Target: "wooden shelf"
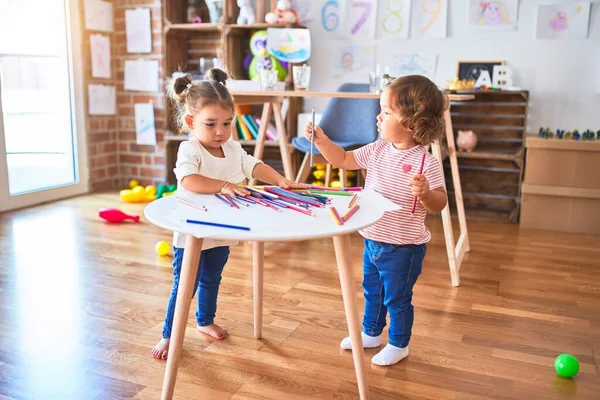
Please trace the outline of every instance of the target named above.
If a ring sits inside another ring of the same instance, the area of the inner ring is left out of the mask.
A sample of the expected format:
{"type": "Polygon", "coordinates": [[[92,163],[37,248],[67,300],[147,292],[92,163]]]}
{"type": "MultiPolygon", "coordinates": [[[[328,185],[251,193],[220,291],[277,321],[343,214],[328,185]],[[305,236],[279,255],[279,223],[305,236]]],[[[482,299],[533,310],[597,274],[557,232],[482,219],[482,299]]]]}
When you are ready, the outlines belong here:
{"type": "Polygon", "coordinates": [[[505,151],[490,149],[488,150],[476,150],[472,152],[468,152],[458,151],[456,153],[458,158],[480,159],[497,160],[502,160],[513,161],[522,159],[523,155],[521,150],[517,151],[505,151]]]}
{"type": "Polygon", "coordinates": [[[173,31],[199,32],[213,32],[222,31],[224,24],[218,23],[183,23],[181,24],[169,24],[165,26],[165,33],[173,31]]]}
{"type": "Polygon", "coordinates": [[[587,140],[553,139],[545,139],[533,134],[527,134],[525,146],[528,148],[551,149],[560,150],[592,151],[600,152],[600,140],[593,141],[587,140]]]}
{"type": "MultiPolygon", "coordinates": [[[[164,139],[168,142],[184,141],[188,139],[188,135],[166,135],[164,139]]],[[[243,146],[252,146],[256,145],[256,140],[236,140],[243,146]]],[[[268,140],[264,143],[266,147],[278,147],[279,145],[280,144],[276,141],[272,141],[268,140]]]]}
{"type": "Polygon", "coordinates": [[[279,24],[257,23],[252,24],[244,24],[240,25],[236,24],[227,24],[226,27],[227,30],[233,29],[252,30],[258,30],[270,28],[305,28],[301,26],[296,24],[279,24]]]}

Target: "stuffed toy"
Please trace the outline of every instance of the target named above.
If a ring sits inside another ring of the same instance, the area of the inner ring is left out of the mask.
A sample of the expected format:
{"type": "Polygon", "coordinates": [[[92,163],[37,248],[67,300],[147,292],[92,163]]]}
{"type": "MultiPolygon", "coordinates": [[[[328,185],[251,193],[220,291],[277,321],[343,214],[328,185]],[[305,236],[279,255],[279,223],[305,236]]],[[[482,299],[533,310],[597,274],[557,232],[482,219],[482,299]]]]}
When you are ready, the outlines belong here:
{"type": "Polygon", "coordinates": [[[265,21],[270,24],[280,23],[289,24],[294,24],[298,23],[299,19],[298,14],[292,8],[290,0],[279,0],[277,3],[276,9],[271,12],[267,13],[265,17],[265,21]]]}
{"type": "Polygon", "coordinates": [[[249,80],[260,81],[260,71],[263,69],[273,69],[278,71],[278,81],[284,81],[287,74],[287,62],[285,65],[276,58],[268,54],[266,45],[267,39],[267,30],[261,30],[254,33],[250,39],[251,58],[249,61],[245,60],[244,67],[248,69],[249,80]]]}
{"type": "Polygon", "coordinates": [[[253,2],[250,0],[237,0],[237,5],[239,6],[240,10],[237,22],[238,25],[248,24],[252,24],[255,22],[255,18],[254,11],[251,4],[253,2]]]}

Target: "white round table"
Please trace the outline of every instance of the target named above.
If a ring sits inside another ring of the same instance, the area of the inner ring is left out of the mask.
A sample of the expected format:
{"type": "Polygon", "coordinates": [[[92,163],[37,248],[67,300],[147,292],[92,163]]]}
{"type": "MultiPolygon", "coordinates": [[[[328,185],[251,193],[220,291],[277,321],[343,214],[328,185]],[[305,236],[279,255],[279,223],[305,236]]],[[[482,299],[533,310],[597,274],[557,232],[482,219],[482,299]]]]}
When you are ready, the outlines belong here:
{"type": "MultiPolygon", "coordinates": [[[[312,217],[290,210],[279,212],[257,204],[237,209],[227,206],[212,195],[186,194],[185,199],[204,205],[208,211],[202,211],[177,201],[175,196],[164,197],[149,204],[144,211],[145,217],[152,223],[165,229],[186,234],[185,248],[168,357],[162,391],[162,399],[172,399],[191,300],[195,289],[194,285],[204,238],[249,241],[253,243],[254,336],[260,339],[262,330],[262,306],[264,241],[292,241],[333,237],[345,311],[353,350],[353,356],[359,391],[361,399],[368,399],[368,388],[362,348],[361,330],[354,287],[354,277],[351,260],[349,234],[371,225],[380,219],[386,211],[398,210],[398,206],[371,190],[359,191],[357,202],[361,207],[356,214],[341,226],[336,224],[327,208],[311,208],[316,216],[312,217]],[[186,219],[249,227],[249,231],[186,223],[186,219]]],[[[346,212],[350,196],[331,196],[332,203],[341,214],[346,212]]]]}

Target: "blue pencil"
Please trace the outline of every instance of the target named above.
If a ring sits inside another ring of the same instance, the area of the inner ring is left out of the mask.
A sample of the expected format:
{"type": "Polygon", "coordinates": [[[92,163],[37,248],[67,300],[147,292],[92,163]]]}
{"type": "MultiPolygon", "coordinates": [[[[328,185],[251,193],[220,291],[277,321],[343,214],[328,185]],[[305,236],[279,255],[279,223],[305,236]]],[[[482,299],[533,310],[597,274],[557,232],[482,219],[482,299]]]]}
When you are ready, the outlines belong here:
{"type": "Polygon", "coordinates": [[[186,219],[185,222],[193,224],[196,224],[209,226],[226,228],[242,230],[246,231],[250,231],[252,229],[249,227],[245,227],[232,225],[222,224],[210,222],[194,220],[186,219]]]}

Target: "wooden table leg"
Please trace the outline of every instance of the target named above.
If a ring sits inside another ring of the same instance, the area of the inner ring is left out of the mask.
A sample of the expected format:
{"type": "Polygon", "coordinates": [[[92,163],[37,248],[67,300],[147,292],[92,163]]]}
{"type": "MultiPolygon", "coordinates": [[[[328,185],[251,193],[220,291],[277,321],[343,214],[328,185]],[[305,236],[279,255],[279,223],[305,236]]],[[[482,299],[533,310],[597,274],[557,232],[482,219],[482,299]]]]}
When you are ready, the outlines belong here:
{"type": "Polygon", "coordinates": [[[464,251],[469,252],[470,250],[470,246],[464,206],[464,199],[463,197],[456,151],[451,118],[449,108],[444,112],[444,116],[446,127],[446,139],[447,143],[453,183],[455,194],[457,212],[462,239],[464,243],[464,251]]]}
{"type": "Polygon", "coordinates": [[[196,288],[195,283],[198,270],[203,240],[187,234],[176,303],[172,331],[161,396],[162,400],[171,400],[173,396],[176,379],[189,312],[191,299],[196,288]]]}
{"type": "Polygon", "coordinates": [[[288,139],[283,118],[281,111],[281,107],[280,103],[276,102],[272,104],[273,109],[273,113],[278,134],[278,139],[284,171],[285,177],[290,180],[293,181],[295,177],[293,165],[292,164],[290,151],[288,145],[288,139]]]}
{"type": "Polygon", "coordinates": [[[340,280],[345,311],[352,348],[352,351],[360,398],[361,400],[365,400],[369,398],[369,391],[365,366],[365,359],[363,345],[361,335],[361,330],[357,305],[354,276],[351,259],[350,237],[347,235],[333,237],[336,257],[340,280]]]}
{"type": "Polygon", "coordinates": [[[254,312],[254,335],[256,339],[261,338],[262,334],[263,298],[263,281],[264,259],[264,242],[252,242],[253,281],[253,290],[254,312]]]}

